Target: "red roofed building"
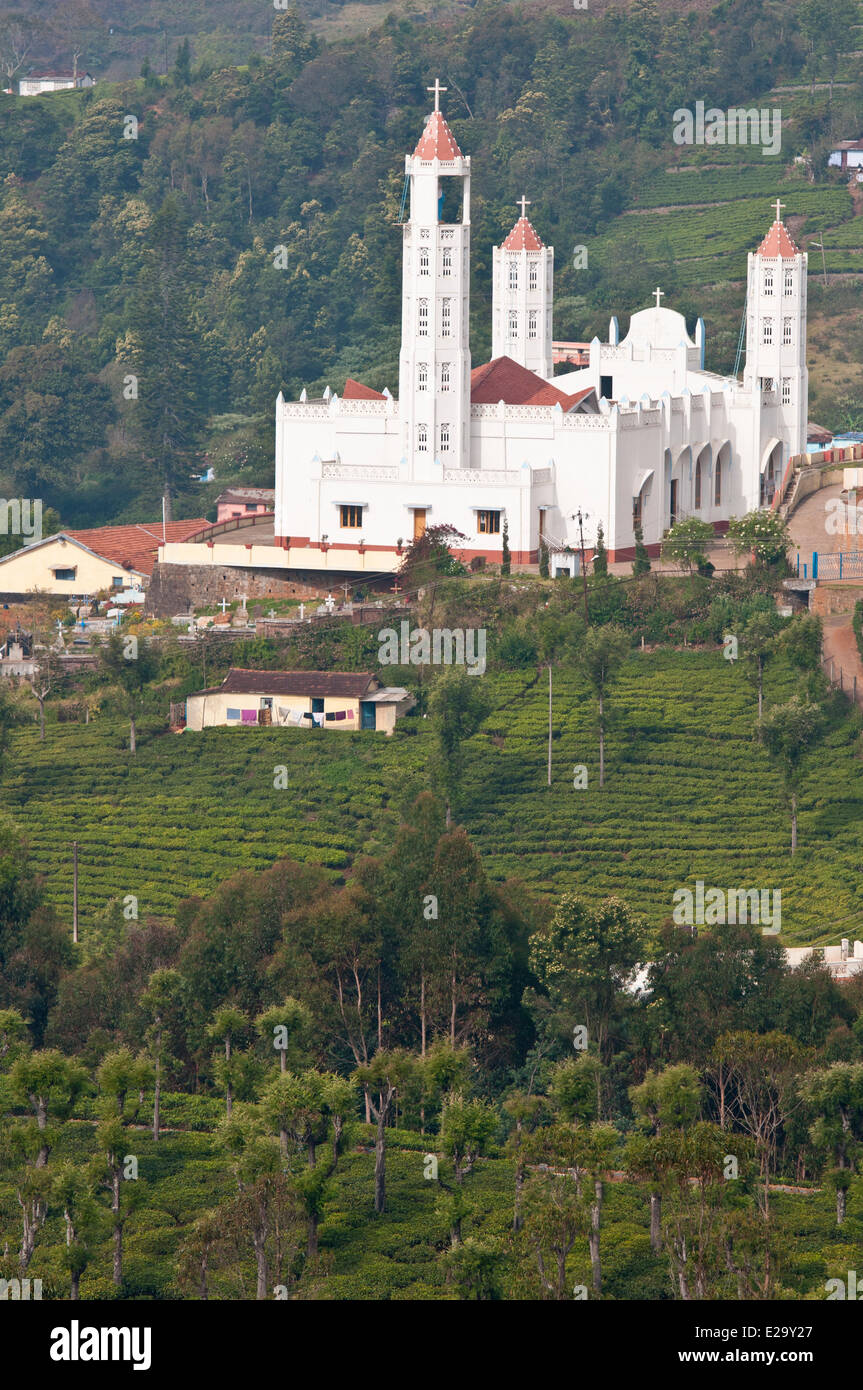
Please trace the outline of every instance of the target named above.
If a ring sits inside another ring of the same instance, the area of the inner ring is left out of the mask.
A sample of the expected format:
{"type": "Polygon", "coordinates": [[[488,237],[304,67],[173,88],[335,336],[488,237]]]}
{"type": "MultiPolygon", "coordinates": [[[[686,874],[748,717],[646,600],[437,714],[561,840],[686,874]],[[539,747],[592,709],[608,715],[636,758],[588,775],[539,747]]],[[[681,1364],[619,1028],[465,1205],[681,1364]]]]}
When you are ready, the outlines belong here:
{"type": "MultiPolygon", "coordinates": [[[[125,568],[149,576],[158,557],[158,549],[163,543],[163,524],[158,522],[150,524],[141,523],[70,531],[64,533],[78,541],[103,558],[115,562],[125,568]]],[[[198,518],[187,520],[166,522],[165,527],[165,540],[169,542],[182,542],[211,524],[205,519],[198,518]]]]}

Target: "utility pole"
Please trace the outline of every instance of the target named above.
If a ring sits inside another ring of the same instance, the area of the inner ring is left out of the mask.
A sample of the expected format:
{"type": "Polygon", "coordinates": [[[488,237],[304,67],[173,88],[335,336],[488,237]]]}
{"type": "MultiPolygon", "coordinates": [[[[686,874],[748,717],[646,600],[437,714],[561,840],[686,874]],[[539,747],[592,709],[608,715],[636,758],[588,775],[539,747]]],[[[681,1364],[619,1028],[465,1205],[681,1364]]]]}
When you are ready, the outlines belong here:
{"type": "Polygon", "coordinates": [[[552,663],[549,662],[549,788],[552,784],[552,663]]]}
{"type": "Polygon", "coordinates": [[[552,782],[552,664],[549,660],[548,669],[548,738],[547,783],[548,787],[551,788],[552,782]]]}
{"type": "Polygon", "coordinates": [[[583,595],[586,626],[590,624],[587,585],[587,579],[584,544],[583,533],[583,520],[587,519],[588,513],[583,516],[580,508],[576,515],[579,527],[581,564],[582,566],[583,590],[583,595]]]}
{"type": "Polygon", "coordinates": [[[73,845],[73,943],[77,944],[79,940],[78,895],[78,842],[74,840],[73,845]]]}
{"type": "Polygon", "coordinates": [[[828,283],[826,268],[826,262],[825,249],[823,243],[823,233],[822,235],[822,239],[819,243],[812,242],[811,245],[814,249],[820,249],[822,254],[822,262],[824,286],[827,287],[828,283]]]}

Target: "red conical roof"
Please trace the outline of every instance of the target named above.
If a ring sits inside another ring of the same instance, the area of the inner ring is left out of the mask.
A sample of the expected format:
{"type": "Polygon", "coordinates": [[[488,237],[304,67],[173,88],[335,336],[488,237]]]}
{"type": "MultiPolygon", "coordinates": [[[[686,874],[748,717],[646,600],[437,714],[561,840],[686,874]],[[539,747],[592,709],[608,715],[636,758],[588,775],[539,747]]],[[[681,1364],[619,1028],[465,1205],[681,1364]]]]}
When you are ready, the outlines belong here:
{"type": "Polygon", "coordinates": [[[543,243],[530,222],[526,216],[521,216],[516,222],[511,231],[503,243],[503,249],[510,250],[519,250],[537,251],[543,249],[543,243]]]}
{"type": "Polygon", "coordinates": [[[781,220],[776,219],[759,246],[757,254],[767,257],[793,258],[799,253],[799,249],[794,242],[784,224],[781,220]]]}
{"type": "Polygon", "coordinates": [[[414,156],[423,160],[431,160],[435,158],[447,161],[463,157],[462,153],[442,113],[437,109],[429,115],[422,135],[414,151],[414,156]]]}

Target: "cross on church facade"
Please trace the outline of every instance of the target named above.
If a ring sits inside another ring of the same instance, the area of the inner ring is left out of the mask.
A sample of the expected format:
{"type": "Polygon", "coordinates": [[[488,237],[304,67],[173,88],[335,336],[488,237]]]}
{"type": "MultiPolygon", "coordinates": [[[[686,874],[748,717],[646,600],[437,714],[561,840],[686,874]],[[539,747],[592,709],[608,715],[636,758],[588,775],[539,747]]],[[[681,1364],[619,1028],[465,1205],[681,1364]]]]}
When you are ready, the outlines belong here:
{"type": "Polygon", "coordinates": [[[779,198],[777,196],[776,205],[776,221],[777,223],[781,221],[781,209],[785,207],[785,204],[782,204],[779,198]]]}
{"type": "Polygon", "coordinates": [[[434,111],[439,111],[439,98],[441,93],[447,91],[448,89],[440,85],[438,77],[435,81],[434,87],[427,88],[427,91],[434,93],[435,101],[434,111]]]}
{"type": "Polygon", "coordinates": [[[664,292],[658,287],[654,291],[656,298],[656,307],[659,308],[661,307],[660,302],[661,298],[665,296],[664,292]]]}
{"type": "Polygon", "coordinates": [[[530,200],[527,200],[523,194],[521,199],[517,201],[517,205],[521,207],[521,217],[525,218],[526,214],[525,207],[531,205],[530,200]]]}

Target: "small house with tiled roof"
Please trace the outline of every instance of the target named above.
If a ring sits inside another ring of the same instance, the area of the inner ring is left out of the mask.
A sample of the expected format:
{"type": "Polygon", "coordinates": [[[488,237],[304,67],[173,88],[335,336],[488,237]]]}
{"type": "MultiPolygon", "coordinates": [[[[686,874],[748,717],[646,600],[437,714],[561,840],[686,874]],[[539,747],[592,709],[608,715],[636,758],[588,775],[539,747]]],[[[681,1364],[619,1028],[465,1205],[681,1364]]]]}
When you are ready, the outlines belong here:
{"type": "Polygon", "coordinates": [[[222,492],[216,499],[217,523],[251,515],[264,515],[273,512],[275,489],[246,487],[231,487],[222,492]]]}
{"type": "MultiPolygon", "coordinates": [[[[65,531],[35,541],[0,559],[0,594],[9,597],[40,593],[58,596],[87,597],[105,591],[143,587],[151,576],[163,535],[162,522],[65,531]]],[[[166,522],[164,534],[168,542],[180,542],[207,525],[206,519],[166,522]]]]}
{"type": "MultiPolygon", "coordinates": [[[[658,286],[654,301],[632,314],[625,335],[611,312],[606,342],[595,336],[557,376],[552,338],[554,252],[541,235],[541,213],[523,196],[515,223],[502,223],[500,243],[493,248],[491,361],[473,365],[470,348],[471,161],[440,108],[441,84],[434,83],[434,107],[405,166],[401,332],[397,397],[349,379],[341,395],[326,390],[322,399],[277,400],[274,540],[299,570],[321,559],[352,572],[396,570],[405,544],[433,524],[449,524],[465,535],[460,558],[500,561],[505,527],[514,565],[535,564],[543,548],[564,552],[580,547],[579,514],[588,551],[601,522],[611,559],[632,558],[638,528],[653,555],[669,526],[695,515],[721,533],[731,517],[770,504],[792,458],[806,452],[808,389],[806,358],[807,258],[782,218],[782,204],[748,259],[744,374],[718,374],[705,366],[706,328],[701,318],[691,327],[658,286]]],[[[695,241],[691,255],[710,254],[695,241]]]]}
{"type": "Polygon", "coordinates": [[[375,674],[370,672],[277,671],[231,668],[220,686],[189,695],[186,702],[186,728],[195,731],[210,727],[239,727],[277,726],[292,730],[353,732],[364,731],[393,732],[397,720],[413,707],[415,700],[404,687],[386,687],[375,674]]]}

